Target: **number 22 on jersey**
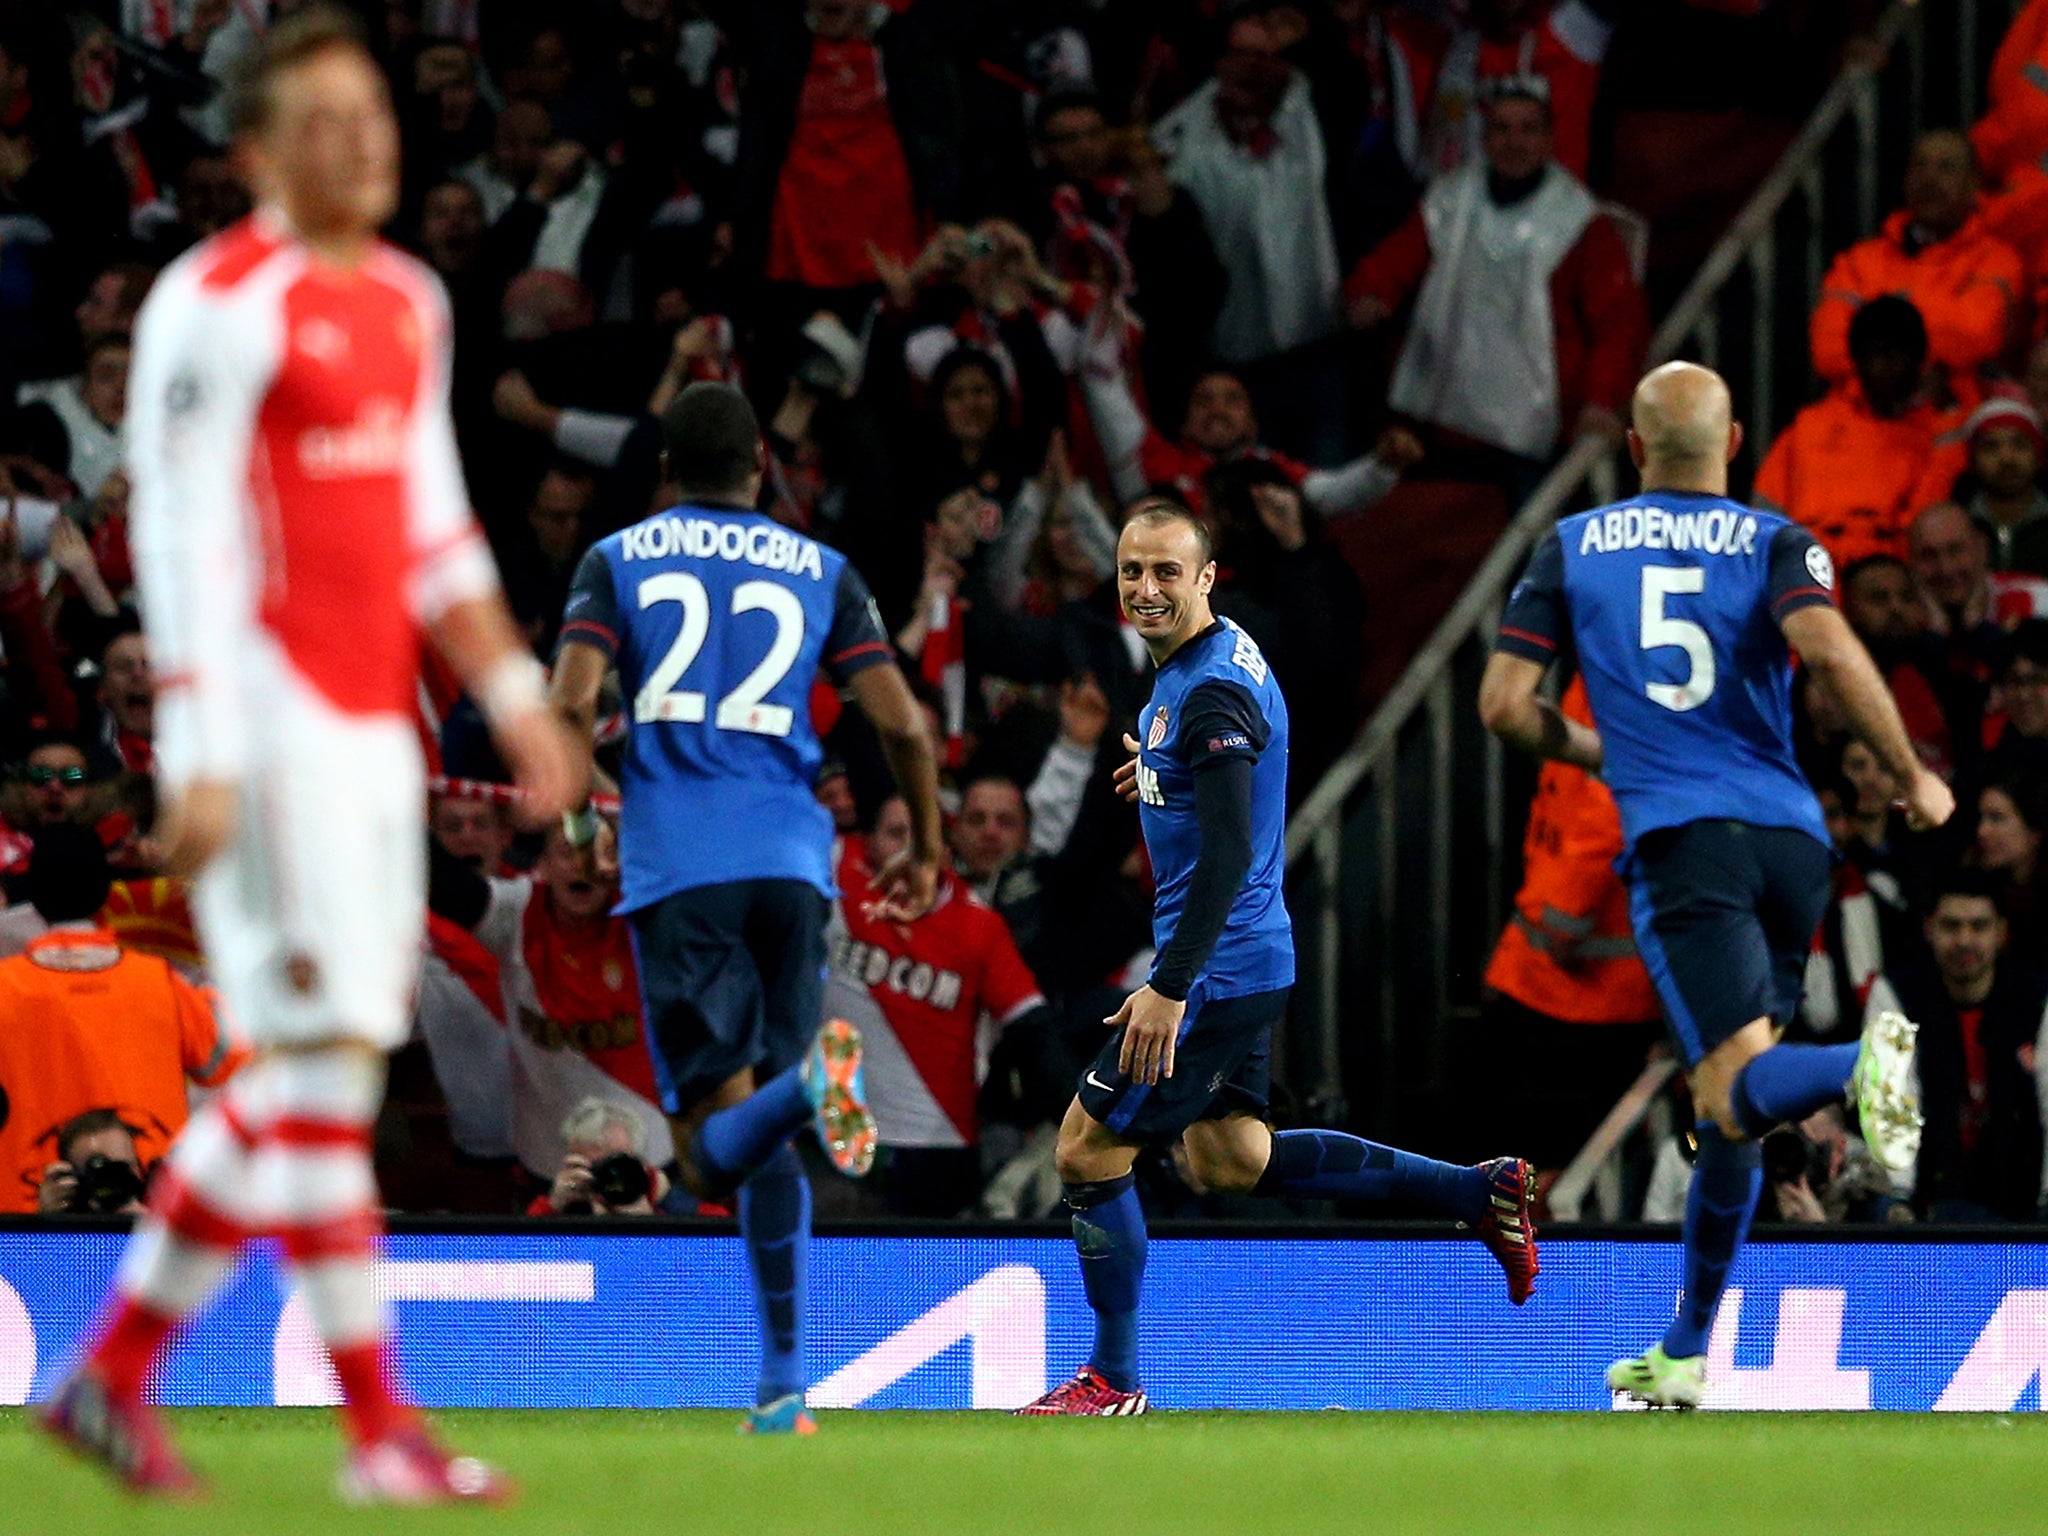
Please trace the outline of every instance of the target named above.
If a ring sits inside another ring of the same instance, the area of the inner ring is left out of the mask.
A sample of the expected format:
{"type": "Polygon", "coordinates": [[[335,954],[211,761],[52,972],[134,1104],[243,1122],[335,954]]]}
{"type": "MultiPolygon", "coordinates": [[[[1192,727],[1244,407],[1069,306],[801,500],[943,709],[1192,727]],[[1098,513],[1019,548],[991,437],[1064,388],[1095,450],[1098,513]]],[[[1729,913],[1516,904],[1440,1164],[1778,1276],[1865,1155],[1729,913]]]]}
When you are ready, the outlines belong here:
{"type": "Polygon", "coordinates": [[[1699,707],[1712,695],[1716,681],[1716,663],[1708,632],[1691,620],[1667,615],[1665,603],[1668,596],[1704,593],[1707,572],[1699,566],[1644,566],[1641,571],[1640,646],[1646,652],[1664,648],[1681,648],[1689,662],[1688,677],[1680,683],[1647,682],[1644,691],[1651,701],[1673,712],[1683,713],[1699,707]]]}
{"type": "MultiPolygon", "coordinates": [[[[774,737],[788,737],[796,719],[790,706],[763,702],[787,675],[804,645],[805,615],[801,600],[785,587],[768,580],[750,580],[733,589],[730,617],[763,610],[775,621],[774,639],[753,670],[718,703],[712,721],[717,729],[774,737]]],[[[681,622],[677,635],[634,699],[634,719],[640,723],[703,723],[707,716],[707,694],[680,686],[705,646],[712,620],[711,601],[704,583],[692,573],[671,571],[648,576],[638,587],[638,606],[644,610],[664,601],[680,604],[681,622]]]]}

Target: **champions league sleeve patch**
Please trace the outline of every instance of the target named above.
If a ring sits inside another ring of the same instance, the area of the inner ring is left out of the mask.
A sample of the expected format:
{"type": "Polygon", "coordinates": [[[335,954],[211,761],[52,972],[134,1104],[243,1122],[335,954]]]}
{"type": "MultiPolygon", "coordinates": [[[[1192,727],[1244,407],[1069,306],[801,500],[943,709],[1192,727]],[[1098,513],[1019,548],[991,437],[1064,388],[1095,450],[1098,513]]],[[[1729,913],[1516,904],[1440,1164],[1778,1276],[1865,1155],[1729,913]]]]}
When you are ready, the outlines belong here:
{"type": "Polygon", "coordinates": [[[1247,751],[1252,749],[1253,745],[1249,737],[1240,732],[1228,732],[1221,735],[1210,738],[1206,744],[1206,751],[1211,754],[1232,751],[1247,751]]]}
{"type": "Polygon", "coordinates": [[[1835,583],[1835,574],[1833,562],[1826,549],[1817,542],[1807,546],[1804,557],[1807,572],[1822,590],[1833,592],[1835,583]]]}

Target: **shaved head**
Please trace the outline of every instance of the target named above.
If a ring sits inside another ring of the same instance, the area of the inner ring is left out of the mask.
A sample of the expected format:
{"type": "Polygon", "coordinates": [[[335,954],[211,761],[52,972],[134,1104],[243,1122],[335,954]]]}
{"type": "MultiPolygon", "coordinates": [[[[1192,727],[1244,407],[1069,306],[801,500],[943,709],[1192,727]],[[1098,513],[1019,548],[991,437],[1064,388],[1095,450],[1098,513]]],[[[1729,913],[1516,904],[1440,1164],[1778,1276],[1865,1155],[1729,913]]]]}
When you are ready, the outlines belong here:
{"type": "Polygon", "coordinates": [[[1909,556],[1916,581],[1927,596],[1952,615],[1960,615],[1985,594],[1989,564],[1989,539],[1958,504],[1950,502],[1933,505],[1917,515],[1908,532],[1909,556]]]}
{"type": "Polygon", "coordinates": [[[1908,533],[1909,546],[1916,552],[1965,536],[1974,530],[1974,525],[1963,507],[1953,502],[1942,502],[1928,507],[1913,520],[1908,533]]]}
{"type": "Polygon", "coordinates": [[[1733,421],[1731,396],[1724,380],[1711,369],[1685,362],[1671,362],[1654,369],[1641,380],[1633,395],[1631,448],[1647,489],[1702,490],[1725,495],[1726,468],[1740,442],[1740,429],[1733,421]]]}

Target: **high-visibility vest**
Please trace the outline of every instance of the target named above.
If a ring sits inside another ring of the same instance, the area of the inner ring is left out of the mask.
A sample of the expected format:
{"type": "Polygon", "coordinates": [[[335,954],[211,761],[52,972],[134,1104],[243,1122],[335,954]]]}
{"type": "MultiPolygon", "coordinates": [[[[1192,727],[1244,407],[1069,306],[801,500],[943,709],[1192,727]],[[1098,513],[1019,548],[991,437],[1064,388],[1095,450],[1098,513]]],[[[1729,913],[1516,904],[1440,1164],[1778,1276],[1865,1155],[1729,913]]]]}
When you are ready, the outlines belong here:
{"type": "Polygon", "coordinates": [[[2014,172],[2048,151],[2048,0],[2030,0],[2012,22],[1995,55],[1987,81],[1989,108],[1969,134],[1985,183],[1995,187],[2005,183],[2014,172]]]}
{"type": "MultiPolygon", "coordinates": [[[[1524,881],[1484,979],[1487,985],[1538,1013],[1568,1022],[1595,1024],[1643,1022],[1659,1017],[1659,1002],[1633,942],[1626,891],[1612,864],[1625,846],[1618,811],[1607,787],[1581,769],[1551,761],[1541,772],[1524,842],[1524,881]],[[1568,965],[1559,960],[1566,939],[1575,940],[1568,965]]],[[[1582,680],[1575,679],[1562,702],[1566,715],[1583,723],[1591,723],[1582,680]]]]}
{"type": "Polygon", "coordinates": [[[1782,512],[1811,530],[1826,545],[1839,570],[1874,553],[1906,558],[1906,528],[1922,509],[1948,498],[1956,479],[1967,466],[1963,412],[1918,403],[1899,418],[1881,418],[1870,410],[1854,380],[1803,409],[1772,445],[1756,477],[1751,496],[1754,503],[1782,512]]]}

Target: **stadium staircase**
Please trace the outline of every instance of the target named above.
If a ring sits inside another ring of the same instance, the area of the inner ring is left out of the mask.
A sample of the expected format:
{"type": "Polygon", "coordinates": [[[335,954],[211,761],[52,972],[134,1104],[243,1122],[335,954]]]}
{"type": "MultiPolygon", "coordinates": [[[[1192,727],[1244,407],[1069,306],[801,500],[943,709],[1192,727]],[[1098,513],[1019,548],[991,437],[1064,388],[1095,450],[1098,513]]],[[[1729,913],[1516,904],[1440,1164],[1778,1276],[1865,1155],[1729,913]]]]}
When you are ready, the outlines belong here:
{"type": "MultiPolygon", "coordinates": [[[[1628,465],[1600,440],[1577,441],[1522,506],[1346,751],[1300,804],[1288,827],[1289,901],[1297,926],[1300,973],[1290,1027],[1276,1044],[1276,1071],[1313,1123],[1352,1124],[1370,1133],[1447,1147],[1468,1115],[1458,1089],[1471,1081],[1468,1041],[1480,1007],[1482,974],[1518,883],[1523,814],[1535,774],[1477,724],[1476,688],[1505,597],[1535,543],[1559,516],[1622,494],[1628,465]]],[[[1768,443],[1813,392],[1804,335],[1829,257],[1879,227],[1910,144],[1923,125],[1966,124],[1976,117],[1989,61],[2012,10],[2006,0],[1895,0],[1877,20],[1870,47],[1854,49],[1818,105],[1663,318],[1650,343],[1650,363],[1689,357],[1725,373],[1749,432],[1733,490],[1741,496],[1768,443]]]]}

